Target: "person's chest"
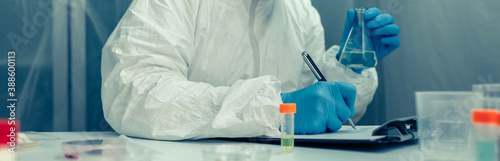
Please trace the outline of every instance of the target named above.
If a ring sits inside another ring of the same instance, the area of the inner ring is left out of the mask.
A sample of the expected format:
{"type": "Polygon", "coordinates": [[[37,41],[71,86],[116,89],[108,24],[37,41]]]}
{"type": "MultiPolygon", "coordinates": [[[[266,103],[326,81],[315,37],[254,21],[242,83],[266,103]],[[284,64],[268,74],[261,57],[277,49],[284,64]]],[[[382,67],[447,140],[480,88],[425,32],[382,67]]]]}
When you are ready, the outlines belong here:
{"type": "Polygon", "coordinates": [[[188,79],[192,81],[197,81],[209,83],[215,86],[224,85],[230,85],[240,79],[244,79],[253,78],[256,68],[258,71],[259,75],[274,75],[280,79],[288,79],[299,77],[302,69],[302,59],[300,54],[305,48],[305,41],[303,28],[298,21],[283,4],[271,4],[271,6],[258,6],[255,11],[254,30],[259,52],[259,67],[255,68],[254,55],[251,42],[249,22],[250,14],[243,4],[229,3],[222,1],[216,3],[209,5],[202,5],[199,10],[193,44],[195,48],[190,63],[189,61],[188,79]]]}

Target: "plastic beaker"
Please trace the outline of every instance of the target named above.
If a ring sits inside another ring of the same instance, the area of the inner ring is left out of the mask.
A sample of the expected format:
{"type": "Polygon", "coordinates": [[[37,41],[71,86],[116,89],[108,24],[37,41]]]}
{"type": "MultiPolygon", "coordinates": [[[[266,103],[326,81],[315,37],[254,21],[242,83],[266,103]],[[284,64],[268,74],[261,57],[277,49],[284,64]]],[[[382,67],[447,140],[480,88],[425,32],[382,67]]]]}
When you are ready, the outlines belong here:
{"type": "Polygon", "coordinates": [[[419,139],[419,146],[421,150],[425,154],[426,160],[460,160],[469,161],[473,159],[473,142],[472,135],[473,131],[472,124],[470,120],[470,111],[475,107],[480,106],[480,101],[478,100],[477,93],[471,92],[436,92],[416,92],[416,103],[418,123],[419,139]]]}

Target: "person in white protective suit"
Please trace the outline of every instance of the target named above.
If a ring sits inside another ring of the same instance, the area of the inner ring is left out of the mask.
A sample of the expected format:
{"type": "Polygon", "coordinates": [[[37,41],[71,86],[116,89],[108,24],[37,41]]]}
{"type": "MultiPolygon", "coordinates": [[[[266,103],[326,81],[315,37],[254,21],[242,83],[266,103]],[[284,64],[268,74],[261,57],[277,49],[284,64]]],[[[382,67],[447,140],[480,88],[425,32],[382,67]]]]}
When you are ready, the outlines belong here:
{"type": "MultiPolygon", "coordinates": [[[[264,135],[279,135],[279,104],[285,102],[297,102],[296,127],[297,133],[306,134],[336,131],[347,118],[352,117],[355,122],[361,118],[372,99],[378,85],[377,74],[374,68],[361,71],[356,71],[341,65],[336,57],[341,47],[335,45],[325,52],[324,41],[324,34],[319,15],[309,0],[134,0],[103,48],[102,59],[102,97],[104,116],[113,129],[119,133],[131,136],[165,140],[197,139],[215,137],[248,137],[264,135]],[[330,82],[318,82],[302,58],[302,51],[307,51],[330,82]]],[[[367,10],[365,21],[379,43],[378,54],[379,59],[396,49],[400,45],[397,36],[399,29],[392,21],[390,15],[382,14],[375,8],[367,10]]],[[[354,19],[354,11],[349,9],[345,28],[350,28],[354,19]]],[[[343,41],[346,35],[344,31],[343,41]]]]}

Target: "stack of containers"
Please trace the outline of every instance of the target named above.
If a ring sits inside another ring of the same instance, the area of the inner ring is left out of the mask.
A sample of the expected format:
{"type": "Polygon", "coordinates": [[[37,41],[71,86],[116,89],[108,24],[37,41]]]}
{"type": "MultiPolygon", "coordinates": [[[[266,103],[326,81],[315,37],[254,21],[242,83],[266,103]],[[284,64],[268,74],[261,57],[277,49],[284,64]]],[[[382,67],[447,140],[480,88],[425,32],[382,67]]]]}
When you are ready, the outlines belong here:
{"type": "Polygon", "coordinates": [[[499,146],[500,140],[499,141],[500,129],[500,84],[480,84],[473,86],[473,91],[478,92],[478,96],[480,101],[480,106],[472,111],[472,122],[474,126],[474,131],[475,153],[477,161],[498,161],[500,158],[499,146]]]}

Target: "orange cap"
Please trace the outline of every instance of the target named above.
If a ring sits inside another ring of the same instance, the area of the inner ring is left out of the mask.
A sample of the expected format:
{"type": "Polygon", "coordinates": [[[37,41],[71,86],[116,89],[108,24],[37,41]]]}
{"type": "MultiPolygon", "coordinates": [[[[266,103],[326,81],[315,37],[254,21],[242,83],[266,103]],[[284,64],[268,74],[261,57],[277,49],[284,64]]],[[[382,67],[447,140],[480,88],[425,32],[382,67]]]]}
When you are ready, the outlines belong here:
{"type": "Polygon", "coordinates": [[[500,111],[499,110],[495,110],[496,112],[495,121],[497,122],[494,122],[498,125],[496,126],[500,126],[500,111]]]}
{"type": "Polygon", "coordinates": [[[294,103],[283,103],[285,104],[280,104],[280,113],[296,113],[296,104],[294,103]]]}
{"type": "Polygon", "coordinates": [[[499,111],[492,109],[475,109],[477,110],[472,110],[472,121],[473,123],[488,124],[498,124],[499,111]]]}

